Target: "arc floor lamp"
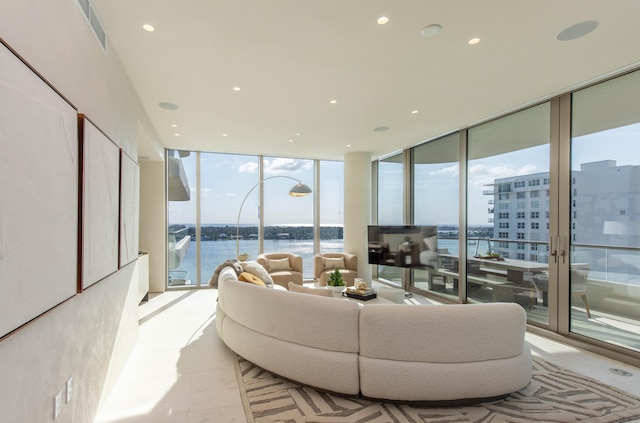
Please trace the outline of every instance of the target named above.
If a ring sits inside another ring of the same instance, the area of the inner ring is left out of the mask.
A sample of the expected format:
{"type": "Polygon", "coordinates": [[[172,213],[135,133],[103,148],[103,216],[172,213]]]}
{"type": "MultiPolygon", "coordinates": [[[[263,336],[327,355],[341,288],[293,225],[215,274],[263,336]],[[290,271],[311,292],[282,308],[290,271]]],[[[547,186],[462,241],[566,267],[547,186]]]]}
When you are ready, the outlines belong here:
{"type": "Polygon", "coordinates": [[[275,178],[284,178],[291,179],[297,182],[289,191],[289,195],[295,197],[300,197],[308,195],[312,192],[311,188],[305,184],[302,184],[301,181],[295,178],[283,175],[275,175],[262,179],[257,183],[248,191],[243,200],[240,207],[238,214],[237,220],[236,243],[236,259],[239,255],[239,234],[240,218],[243,207],[246,200],[253,190],[262,184],[267,180],[275,178]]]}

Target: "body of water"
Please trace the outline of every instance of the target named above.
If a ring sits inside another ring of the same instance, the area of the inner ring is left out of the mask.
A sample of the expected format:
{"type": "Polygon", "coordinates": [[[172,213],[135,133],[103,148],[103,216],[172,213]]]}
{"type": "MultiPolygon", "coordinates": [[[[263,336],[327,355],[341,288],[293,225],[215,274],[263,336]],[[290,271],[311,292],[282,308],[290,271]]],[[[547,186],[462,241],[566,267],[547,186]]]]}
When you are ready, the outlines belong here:
{"type": "MultiPolygon", "coordinates": [[[[235,257],[236,240],[219,240],[217,241],[201,241],[201,284],[206,285],[216,267],[224,261],[235,257]]],[[[278,239],[278,240],[264,240],[264,249],[265,253],[290,252],[303,256],[303,275],[305,279],[313,279],[313,268],[314,246],[313,240],[278,239]]],[[[196,284],[196,242],[192,241],[189,249],[186,253],[179,267],[173,270],[188,272],[188,278],[192,284],[196,284]]],[[[254,260],[258,255],[258,240],[239,240],[239,253],[249,253],[250,260],[254,260]]],[[[344,244],[342,239],[321,240],[321,252],[344,252],[344,244]]],[[[458,254],[458,239],[438,239],[438,249],[447,249],[450,254],[458,254]]],[[[367,257],[361,259],[367,260],[367,257]]]]}
{"type": "MultiPolygon", "coordinates": [[[[201,241],[201,284],[205,285],[218,265],[228,259],[236,258],[236,240],[221,240],[219,241],[201,241]]],[[[301,240],[280,239],[276,240],[264,240],[264,253],[288,252],[300,255],[303,259],[303,277],[313,279],[313,267],[314,245],[313,240],[301,240]]],[[[192,242],[180,265],[176,270],[188,272],[188,277],[195,285],[196,277],[196,241],[192,242]]],[[[254,260],[258,255],[259,244],[257,240],[239,240],[239,253],[249,253],[249,260],[254,260]]],[[[343,239],[321,240],[321,252],[342,252],[344,248],[343,239]]]]}

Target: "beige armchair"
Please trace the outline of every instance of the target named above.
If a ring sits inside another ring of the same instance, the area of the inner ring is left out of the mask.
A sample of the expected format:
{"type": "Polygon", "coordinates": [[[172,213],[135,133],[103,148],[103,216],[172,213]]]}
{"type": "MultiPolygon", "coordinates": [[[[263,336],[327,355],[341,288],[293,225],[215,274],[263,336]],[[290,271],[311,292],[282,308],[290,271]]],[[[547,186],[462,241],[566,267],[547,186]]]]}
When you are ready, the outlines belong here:
{"type": "Polygon", "coordinates": [[[292,282],[298,285],[303,285],[303,261],[300,255],[288,253],[262,253],[255,260],[265,268],[272,278],[275,283],[288,289],[288,283],[292,282]]]}
{"type": "Polygon", "coordinates": [[[357,256],[347,253],[321,253],[314,256],[314,276],[320,286],[326,286],[329,275],[337,268],[343,276],[344,279],[347,286],[354,286],[354,279],[358,277],[357,272],[357,256]]]}

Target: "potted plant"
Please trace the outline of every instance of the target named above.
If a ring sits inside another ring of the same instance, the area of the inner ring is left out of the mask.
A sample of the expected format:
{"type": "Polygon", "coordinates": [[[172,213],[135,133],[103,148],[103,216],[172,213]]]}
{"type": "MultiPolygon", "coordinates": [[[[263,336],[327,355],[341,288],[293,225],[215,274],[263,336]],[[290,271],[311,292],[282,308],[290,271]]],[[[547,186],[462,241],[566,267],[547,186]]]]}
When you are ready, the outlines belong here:
{"type": "Polygon", "coordinates": [[[327,286],[335,292],[340,293],[343,289],[345,285],[344,279],[339,269],[335,269],[329,276],[329,278],[327,282],[327,286]]]}

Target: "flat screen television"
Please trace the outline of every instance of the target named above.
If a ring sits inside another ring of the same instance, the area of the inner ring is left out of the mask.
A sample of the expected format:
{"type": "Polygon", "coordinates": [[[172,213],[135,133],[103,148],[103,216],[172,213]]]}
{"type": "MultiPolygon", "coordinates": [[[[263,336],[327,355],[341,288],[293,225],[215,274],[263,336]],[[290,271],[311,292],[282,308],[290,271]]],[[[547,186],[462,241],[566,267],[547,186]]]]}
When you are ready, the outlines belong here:
{"type": "Polygon", "coordinates": [[[368,225],[368,260],[369,264],[414,268],[437,269],[437,226],[419,226],[413,225],[389,226],[368,225]]]}

